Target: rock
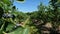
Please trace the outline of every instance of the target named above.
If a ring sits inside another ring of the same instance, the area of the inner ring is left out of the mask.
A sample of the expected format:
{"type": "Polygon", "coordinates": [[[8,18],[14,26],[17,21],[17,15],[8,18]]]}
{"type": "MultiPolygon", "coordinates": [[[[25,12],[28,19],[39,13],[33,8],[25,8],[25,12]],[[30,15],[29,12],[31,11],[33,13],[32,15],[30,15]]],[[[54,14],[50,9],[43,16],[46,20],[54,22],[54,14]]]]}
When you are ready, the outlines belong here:
{"type": "Polygon", "coordinates": [[[52,24],[48,22],[48,24],[47,22],[44,26],[48,28],[52,28],[52,24]]]}

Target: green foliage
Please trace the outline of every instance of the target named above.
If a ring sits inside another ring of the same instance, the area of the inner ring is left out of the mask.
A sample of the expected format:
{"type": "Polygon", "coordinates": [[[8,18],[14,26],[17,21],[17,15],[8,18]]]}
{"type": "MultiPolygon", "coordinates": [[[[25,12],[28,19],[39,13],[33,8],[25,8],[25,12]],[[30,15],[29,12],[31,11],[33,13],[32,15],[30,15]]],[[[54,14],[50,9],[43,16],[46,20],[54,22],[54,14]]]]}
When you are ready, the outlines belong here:
{"type": "Polygon", "coordinates": [[[10,0],[1,0],[2,2],[8,5],[12,4],[11,3],[10,0]]]}
{"type": "Polygon", "coordinates": [[[38,27],[43,25],[46,24],[47,22],[51,22],[53,24],[53,27],[51,28],[56,29],[57,26],[59,26],[60,20],[59,18],[60,16],[59,15],[60,15],[59,6],[57,6],[57,4],[59,5],[58,2],[57,2],[58,0],[52,0],[50,2],[51,5],[48,6],[45,6],[42,3],[38,6],[38,11],[33,12],[31,15],[31,20],[35,19],[35,20],[38,20],[37,22],[36,21],[35,22],[33,21],[32,23],[36,23],[37,24],[38,23],[39,24],[39,26],[38,25],[35,26],[37,27],[38,31],[40,33],[39,31],[40,31],[40,29],[41,27],[38,27]],[[43,23],[40,22],[39,21],[41,21],[42,19],[43,23]],[[41,23],[40,25],[39,23],[41,23]],[[38,23],[39,22],[39,23],[38,23]]]}
{"type": "MultiPolygon", "coordinates": [[[[12,5],[13,4],[13,2],[9,0],[0,0],[0,7],[3,8],[0,10],[1,13],[0,13],[2,16],[0,16],[2,18],[0,19],[0,34],[6,34],[7,33],[7,34],[28,34],[29,33],[29,27],[26,27],[26,24],[28,20],[27,18],[28,18],[26,14],[21,12],[17,12],[17,10],[16,10],[15,6],[12,5]],[[21,22],[26,22],[24,24],[22,24],[19,27],[17,27],[17,29],[12,29],[15,28],[16,24],[20,22],[21,23],[21,22]],[[12,15],[10,17],[13,16],[13,18],[7,18],[8,17],[7,15],[8,15],[9,13],[12,15]],[[4,14],[7,14],[7,15],[4,15],[4,14]],[[15,18],[13,19],[13,18],[15,18]],[[18,32],[18,31],[20,31],[18,32]],[[12,6],[13,6],[13,7],[12,6]],[[13,9],[13,10],[12,9],[13,9]],[[4,15],[4,16],[3,16],[4,15]],[[14,16],[13,15],[14,15],[14,16]],[[4,16],[5,16],[5,17],[4,16]],[[26,20],[27,19],[27,20],[26,20]],[[25,21],[26,20],[26,21],[25,21]]],[[[18,0],[18,1],[23,1],[23,0],[18,0]]],[[[13,1],[14,1],[14,0],[13,1]]]]}
{"type": "MultiPolygon", "coordinates": [[[[0,34],[7,34],[5,33],[10,34],[41,34],[40,30],[41,32],[40,28],[41,30],[42,25],[44,25],[48,22],[51,22],[53,26],[52,28],[56,29],[56,27],[60,25],[60,13],[59,2],[58,1],[60,0],[52,0],[50,1],[50,5],[49,6],[45,6],[41,3],[38,7],[38,11],[36,11],[29,13],[30,12],[26,13],[25,13],[17,11],[16,7],[14,6],[13,5],[13,1],[15,0],[0,0],[0,34]],[[4,16],[3,17],[3,15],[4,15],[4,16]],[[9,15],[10,15],[10,16],[9,17],[9,15]],[[11,18],[11,16],[12,16],[12,17],[11,18]]],[[[19,1],[25,1],[23,0],[16,0],[19,1]]]]}
{"type": "Polygon", "coordinates": [[[17,29],[13,32],[9,33],[7,34],[29,34],[29,28],[23,28],[21,27],[17,29]]]}

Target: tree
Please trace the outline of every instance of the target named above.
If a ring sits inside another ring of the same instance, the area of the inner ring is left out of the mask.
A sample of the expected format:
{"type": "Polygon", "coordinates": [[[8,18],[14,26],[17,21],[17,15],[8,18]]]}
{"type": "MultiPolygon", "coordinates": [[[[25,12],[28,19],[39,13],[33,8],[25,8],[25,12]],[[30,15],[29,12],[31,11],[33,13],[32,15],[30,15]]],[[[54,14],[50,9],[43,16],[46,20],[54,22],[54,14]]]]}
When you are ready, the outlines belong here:
{"type": "Polygon", "coordinates": [[[60,13],[59,8],[59,4],[58,0],[52,0],[50,1],[51,5],[51,7],[52,5],[54,10],[52,10],[54,15],[55,15],[53,19],[55,26],[53,27],[57,28],[56,27],[59,23],[60,18],[59,20],[60,15],[59,17],[60,13]]]}

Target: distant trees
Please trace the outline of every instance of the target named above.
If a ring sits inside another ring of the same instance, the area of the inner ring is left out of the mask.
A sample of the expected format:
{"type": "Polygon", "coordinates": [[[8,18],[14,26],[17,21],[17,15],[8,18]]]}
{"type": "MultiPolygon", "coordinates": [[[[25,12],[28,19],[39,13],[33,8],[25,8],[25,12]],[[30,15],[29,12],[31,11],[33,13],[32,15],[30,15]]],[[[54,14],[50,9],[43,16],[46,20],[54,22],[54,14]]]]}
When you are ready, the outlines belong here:
{"type": "MultiPolygon", "coordinates": [[[[38,11],[33,12],[31,16],[32,22],[35,23],[34,21],[33,19],[37,20],[38,21],[41,21],[42,19],[43,23],[40,22],[39,23],[37,22],[36,23],[37,24],[41,23],[39,24],[41,25],[36,25],[39,33],[40,29],[42,26],[43,24],[44,26],[47,22],[51,22],[52,24],[52,29],[54,29],[55,29],[55,32],[57,28],[60,24],[60,17],[59,19],[60,15],[60,3],[59,5],[60,2],[57,2],[60,0],[50,0],[50,5],[49,6],[45,6],[41,3],[38,7],[38,11]],[[40,26],[41,26],[41,27],[40,27],[40,26]]],[[[52,33],[52,32],[51,31],[51,33],[52,33]]],[[[53,30],[53,31],[54,31],[54,30],[53,30]]]]}

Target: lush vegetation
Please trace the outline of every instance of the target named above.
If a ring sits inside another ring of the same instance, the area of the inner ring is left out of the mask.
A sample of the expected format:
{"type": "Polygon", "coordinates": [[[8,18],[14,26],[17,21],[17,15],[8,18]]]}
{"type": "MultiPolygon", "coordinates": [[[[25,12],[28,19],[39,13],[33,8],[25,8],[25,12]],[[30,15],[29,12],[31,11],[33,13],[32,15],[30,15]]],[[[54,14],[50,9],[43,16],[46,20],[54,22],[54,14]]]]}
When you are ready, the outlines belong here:
{"type": "MultiPolygon", "coordinates": [[[[29,13],[30,12],[26,13],[20,12],[16,9],[15,5],[14,7],[13,4],[14,0],[0,0],[0,34],[44,34],[43,30],[44,31],[49,31],[50,33],[51,34],[59,34],[59,32],[60,26],[59,28],[60,24],[60,0],[50,0],[49,4],[50,3],[48,6],[44,6],[43,3],[40,3],[39,7],[38,5],[38,11],[36,11],[29,13]],[[48,26],[44,26],[47,24],[48,22],[48,26]],[[49,24],[50,24],[50,25],[49,26],[49,24]]],[[[25,1],[23,0],[15,0],[18,1],[25,1]]],[[[45,32],[45,34],[46,34],[46,33],[45,32]]]]}

